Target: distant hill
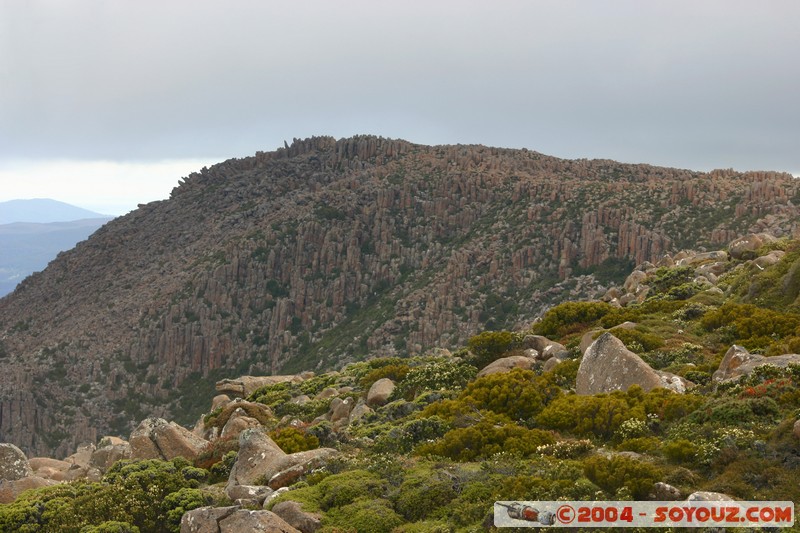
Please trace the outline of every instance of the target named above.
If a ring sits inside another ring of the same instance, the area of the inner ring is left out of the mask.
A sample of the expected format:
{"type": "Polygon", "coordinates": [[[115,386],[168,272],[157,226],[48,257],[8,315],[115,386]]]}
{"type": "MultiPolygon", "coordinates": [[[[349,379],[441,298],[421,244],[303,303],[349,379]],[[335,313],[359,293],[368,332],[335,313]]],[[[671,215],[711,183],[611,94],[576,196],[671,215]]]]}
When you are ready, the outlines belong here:
{"type": "Polygon", "coordinates": [[[50,199],[19,199],[0,203],[0,297],[12,292],[18,283],[34,272],[43,270],[60,252],[71,249],[79,242],[86,239],[100,227],[113,218],[62,202],[50,199]]]}
{"type": "Polygon", "coordinates": [[[800,182],[787,173],[721,171],[707,173],[597,160],[564,160],[529,151],[471,146],[424,146],[401,141],[359,136],[347,139],[317,138],[295,141],[289,147],[223,162],[186,177],[166,201],[152,202],[110,222],[0,300],[0,441],[16,443],[28,453],[66,455],[79,443],[105,434],[128,435],[135,423],[151,413],[191,424],[205,407],[215,379],[250,374],[328,370],[373,356],[420,356],[431,348],[461,346],[478,331],[523,328],[546,310],[563,300],[599,298],[613,282],[621,283],[633,265],[658,261],[683,249],[718,250],[740,235],[765,232],[777,237],[792,235],[800,218],[800,182]]]}
{"type": "Polygon", "coordinates": [[[17,199],[0,203],[0,224],[7,224],[17,222],[46,223],[72,221],[86,219],[107,218],[106,215],[98,213],[62,202],[50,199],[17,199]]]}

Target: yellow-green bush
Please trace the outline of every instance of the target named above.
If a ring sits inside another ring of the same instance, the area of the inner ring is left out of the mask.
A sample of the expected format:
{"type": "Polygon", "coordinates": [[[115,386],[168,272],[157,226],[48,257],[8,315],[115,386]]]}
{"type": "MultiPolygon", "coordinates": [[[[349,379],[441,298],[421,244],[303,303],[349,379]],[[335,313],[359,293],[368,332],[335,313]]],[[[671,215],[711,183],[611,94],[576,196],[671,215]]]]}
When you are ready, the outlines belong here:
{"type": "Polygon", "coordinates": [[[481,421],[468,427],[454,429],[445,434],[443,438],[431,443],[423,444],[417,447],[415,453],[419,455],[430,455],[447,457],[457,461],[472,461],[480,458],[484,458],[500,452],[517,453],[525,457],[535,453],[538,446],[552,444],[556,439],[548,432],[536,429],[528,429],[512,424],[498,425],[491,421],[481,421]]]}
{"type": "Polygon", "coordinates": [[[614,309],[611,305],[601,302],[566,302],[553,307],[544,314],[541,321],[535,324],[532,329],[536,333],[545,336],[559,338],[569,333],[575,332],[595,323],[614,309]]]}
{"type": "Polygon", "coordinates": [[[634,499],[645,499],[656,481],[660,481],[662,474],[659,468],[652,464],[616,454],[610,458],[599,456],[594,456],[584,461],[584,472],[587,478],[611,495],[615,495],[620,489],[624,488],[628,490],[634,499]]]}
{"type": "Polygon", "coordinates": [[[521,338],[519,334],[508,331],[486,331],[470,338],[468,342],[468,346],[473,356],[468,362],[478,368],[482,368],[497,359],[504,356],[508,352],[514,349],[519,345],[521,338]]]}
{"type": "Polygon", "coordinates": [[[319,448],[319,440],[316,436],[312,435],[293,427],[286,427],[281,429],[270,432],[270,436],[277,445],[285,452],[289,454],[319,448]]]}
{"type": "Polygon", "coordinates": [[[629,406],[624,393],[615,392],[610,394],[601,394],[590,396],[569,395],[556,398],[535,418],[539,427],[569,432],[577,436],[593,436],[610,439],[623,421],[632,418],[645,419],[644,409],[640,406],[633,408],[629,406]]]}

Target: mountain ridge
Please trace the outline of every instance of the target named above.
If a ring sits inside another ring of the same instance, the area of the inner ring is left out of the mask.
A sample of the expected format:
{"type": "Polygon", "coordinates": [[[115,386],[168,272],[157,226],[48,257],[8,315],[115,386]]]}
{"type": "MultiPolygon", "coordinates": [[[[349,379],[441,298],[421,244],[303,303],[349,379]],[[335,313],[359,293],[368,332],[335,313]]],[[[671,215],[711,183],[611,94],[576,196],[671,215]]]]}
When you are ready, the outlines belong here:
{"type": "Polygon", "coordinates": [[[640,264],[690,246],[721,246],[742,233],[768,231],[779,237],[797,231],[799,186],[786,173],[717,171],[706,173],[596,160],[567,161],[530,151],[470,146],[427,146],[368,136],[337,140],[326,136],[294,141],[289,147],[226,161],[186,177],[167,200],[151,203],[111,222],[25,282],[12,296],[0,301],[0,332],[9,371],[0,385],[0,438],[37,453],[67,454],[81,440],[94,440],[99,432],[126,434],[140,414],[183,414],[185,423],[200,411],[183,394],[216,377],[306,369],[328,369],[372,355],[415,355],[430,347],[461,343],[480,329],[527,323],[557,302],[576,295],[600,297],[608,285],[597,280],[617,263],[640,264]]]}

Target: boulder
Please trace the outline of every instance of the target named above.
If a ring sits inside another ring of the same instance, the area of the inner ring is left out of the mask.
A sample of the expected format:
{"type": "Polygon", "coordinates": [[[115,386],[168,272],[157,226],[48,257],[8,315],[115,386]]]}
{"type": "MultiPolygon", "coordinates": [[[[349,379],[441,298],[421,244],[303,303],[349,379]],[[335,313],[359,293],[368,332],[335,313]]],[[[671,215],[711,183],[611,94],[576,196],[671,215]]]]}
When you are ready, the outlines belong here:
{"type": "Polygon", "coordinates": [[[300,382],[304,379],[298,375],[279,375],[277,376],[243,376],[233,379],[224,379],[216,383],[216,390],[221,394],[226,394],[234,397],[245,398],[260,388],[269,385],[287,382],[300,382]]]}
{"type": "Polygon", "coordinates": [[[266,486],[258,485],[244,485],[228,484],[225,489],[225,494],[231,501],[242,500],[251,500],[261,505],[265,499],[273,493],[273,490],[266,486]]]}
{"type": "Polygon", "coordinates": [[[315,397],[315,399],[325,399],[332,398],[339,395],[339,393],[336,388],[328,387],[318,393],[315,397]]]}
{"type": "Polygon", "coordinates": [[[551,371],[559,364],[564,361],[560,359],[553,357],[544,362],[544,364],[542,368],[542,373],[551,371]]]}
{"type": "Polygon", "coordinates": [[[373,406],[384,405],[388,400],[395,388],[395,384],[390,378],[381,378],[373,383],[368,392],[366,400],[368,405],[373,406]]]}
{"type": "Polygon", "coordinates": [[[337,453],[335,449],[323,448],[290,454],[286,454],[265,432],[262,427],[244,430],[239,437],[239,450],[238,457],[230,473],[229,484],[248,485],[257,485],[267,482],[277,474],[293,466],[300,465],[305,468],[313,468],[323,463],[328,458],[337,453]]]}
{"type": "Polygon", "coordinates": [[[542,360],[547,360],[553,357],[563,359],[568,356],[568,350],[561,344],[539,335],[526,335],[523,340],[523,347],[535,350],[537,353],[536,358],[542,360]]]}
{"type": "Polygon", "coordinates": [[[728,246],[729,252],[732,258],[737,259],[754,259],[757,255],[757,251],[766,244],[777,241],[774,236],[764,233],[746,235],[733,240],[728,246]]]}
{"type": "Polygon", "coordinates": [[[86,480],[92,482],[96,482],[102,480],[102,473],[98,468],[89,466],[82,466],[74,463],[71,468],[66,473],[64,477],[64,481],[86,480]]]}
{"type": "Polygon", "coordinates": [[[478,372],[477,377],[481,377],[498,373],[506,373],[516,368],[520,368],[530,370],[536,365],[537,361],[526,356],[517,355],[501,358],[494,361],[478,372]]]}
{"type": "Polygon", "coordinates": [[[648,496],[648,500],[659,501],[676,501],[681,499],[681,495],[680,490],[673,486],[663,482],[655,483],[651,492],[648,496]]]}
{"type": "Polygon", "coordinates": [[[90,461],[90,466],[96,468],[102,472],[106,471],[118,461],[124,459],[128,459],[132,457],[132,450],[130,444],[120,439],[115,439],[122,442],[119,444],[108,444],[99,448],[93,452],[90,461]]]}
{"type": "Polygon", "coordinates": [[[609,333],[604,333],[588,347],[579,367],[576,379],[576,394],[590,395],[618,390],[624,391],[634,385],[639,385],[646,392],[659,387],[668,388],[677,392],[683,392],[689,383],[678,376],[654,370],[637,355],[627,349],[621,341],[609,333]]]}
{"type": "Polygon", "coordinates": [[[220,433],[220,438],[238,438],[239,434],[246,429],[250,428],[259,427],[261,424],[254,418],[247,416],[243,410],[237,409],[230,417],[220,433]]]}
{"type": "Polygon", "coordinates": [[[18,447],[10,443],[0,443],[0,480],[14,481],[32,475],[33,472],[26,456],[18,447]]]}
{"type": "Polygon", "coordinates": [[[793,426],[793,434],[795,438],[800,439],[800,419],[799,419],[797,420],[796,420],[793,426]]]}
{"type": "Polygon", "coordinates": [[[337,425],[347,424],[349,420],[349,416],[355,402],[352,398],[347,398],[343,400],[337,397],[332,400],[327,417],[331,422],[332,424],[337,425]]]}
{"type": "Polygon", "coordinates": [[[716,492],[700,491],[693,493],[689,495],[686,501],[693,502],[703,502],[726,501],[735,501],[733,498],[725,494],[716,492]]]}
{"type": "Polygon", "coordinates": [[[647,274],[640,270],[635,270],[625,279],[623,286],[625,293],[632,294],[636,294],[639,290],[642,285],[647,279],[647,274]]]}
{"type": "Polygon", "coordinates": [[[88,467],[92,456],[96,448],[93,444],[86,444],[78,447],[76,453],[73,454],[64,459],[65,461],[83,467],[88,467]]]}
{"type": "Polygon", "coordinates": [[[271,510],[289,524],[303,533],[313,533],[321,527],[320,516],[316,514],[308,513],[304,512],[299,503],[292,501],[283,501],[275,505],[271,510]]]}
{"type": "Polygon", "coordinates": [[[230,506],[226,507],[202,507],[186,512],[181,519],[181,533],[220,533],[220,529],[219,522],[240,509],[240,506],[230,506]]]}
{"type": "Polygon", "coordinates": [[[67,473],[73,465],[65,461],[42,457],[38,457],[29,459],[29,463],[34,475],[39,477],[56,481],[63,481],[67,473]]]}
{"type": "Polygon", "coordinates": [[[219,520],[219,529],[220,533],[264,532],[267,533],[300,533],[299,530],[290,525],[273,512],[265,510],[252,511],[254,510],[239,509],[221,520],[219,520]]]}
{"type": "Polygon", "coordinates": [[[305,473],[305,467],[302,465],[295,465],[277,473],[270,478],[267,484],[270,489],[275,490],[292,485],[305,473]]]}
{"type": "Polygon", "coordinates": [[[206,448],[208,442],[175,423],[159,418],[151,417],[142,421],[130,436],[131,458],[136,459],[153,459],[170,460],[176,457],[183,457],[189,459],[194,459],[206,448]]]}
{"type": "Polygon", "coordinates": [[[27,490],[41,488],[59,483],[53,480],[47,479],[37,476],[29,476],[12,480],[0,479],[0,504],[5,504],[12,503],[23,492],[27,490]]]}
{"type": "Polygon", "coordinates": [[[351,412],[349,419],[350,423],[356,422],[368,414],[373,412],[373,410],[365,404],[362,398],[357,403],[351,412]]]}
{"type": "Polygon", "coordinates": [[[800,364],[800,355],[796,354],[787,354],[768,357],[757,354],[752,354],[743,347],[736,345],[732,345],[726,353],[721,362],[718,370],[713,373],[712,377],[712,381],[717,383],[734,380],[738,379],[743,376],[748,375],[757,367],[767,364],[771,364],[783,368],[787,367],[790,364],[800,364]]]}
{"type": "Polygon", "coordinates": [[[780,250],[775,250],[765,255],[757,258],[753,260],[753,263],[762,269],[772,266],[780,262],[783,257],[785,256],[785,252],[780,250]]]}
{"type": "Polygon", "coordinates": [[[211,409],[212,412],[216,410],[224,407],[231,402],[231,398],[225,394],[220,394],[215,396],[212,400],[211,409]]]}

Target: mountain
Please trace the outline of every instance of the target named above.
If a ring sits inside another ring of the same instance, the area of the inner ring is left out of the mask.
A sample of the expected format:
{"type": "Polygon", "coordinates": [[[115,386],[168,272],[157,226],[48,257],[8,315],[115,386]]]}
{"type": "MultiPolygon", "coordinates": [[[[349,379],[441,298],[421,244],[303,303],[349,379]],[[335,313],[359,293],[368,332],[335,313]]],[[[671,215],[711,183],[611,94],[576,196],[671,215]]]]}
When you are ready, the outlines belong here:
{"type": "Polygon", "coordinates": [[[780,238],[797,230],[800,187],[789,173],[720,171],[706,173],[601,160],[564,160],[529,151],[469,146],[423,146],[397,140],[360,136],[337,140],[327,137],[295,140],[291,146],[217,164],[185,179],[167,200],[151,203],[112,221],[21,284],[15,292],[0,301],[0,353],[5,371],[0,386],[0,440],[16,443],[29,453],[66,455],[81,441],[93,441],[102,433],[128,434],[134,422],[149,414],[168,416],[188,424],[202,411],[215,379],[246,374],[330,369],[371,356],[414,356],[436,346],[458,346],[480,330],[522,326],[564,299],[599,297],[631,267],[688,248],[716,249],[745,233],[768,232],[780,238]]]}
{"type": "Polygon", "coordinates": [[[0,286],[0,297],[10,293],[22,279],[34,272],[42,270],[60,252],[71,249],[77,243],[85,239],[112,218],[104,217],[58,222],[41,223],[25,222],[18,222],[0,225],[0,286]]]}
{"type": "Polygon", "coordinates": [[[85,219],[110,218],[105,215],[81,208],[62,202],[50,199],[17,199],[0,203],[0,225],[17,222],[44,223],[71,221],[85,219]]]}

